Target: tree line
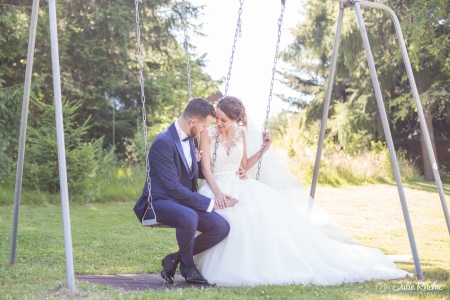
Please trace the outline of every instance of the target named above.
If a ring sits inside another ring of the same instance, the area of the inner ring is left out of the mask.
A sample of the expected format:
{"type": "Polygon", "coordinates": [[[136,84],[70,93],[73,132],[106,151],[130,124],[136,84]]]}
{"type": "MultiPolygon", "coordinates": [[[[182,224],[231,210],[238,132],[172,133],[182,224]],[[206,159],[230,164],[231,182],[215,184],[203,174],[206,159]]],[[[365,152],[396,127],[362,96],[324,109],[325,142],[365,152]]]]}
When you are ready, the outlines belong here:
{"type": "MultiPolygon", "coordinates": [[[[132,138],[139,129],[142,118],[138,63],[137,59],[135,1],[127,0],[106,1],[102,0],[70,0],[57,2],[57,8],[62,90],[63,98],[68,102],[80,102],[76,120],[80,126],[89,119],[89,128],[83,140],[88,141],[102,137],[105,147],[115,147],[119,156],[125,152],[122,137],[132,138]],[[113,116],[115,125],[115,140],[113,136],[113,116]]],[[[167,0],[149,0],[140,4],[141,41],[144,60],[144,76],[149,125],[157,124],[178,115],[187,98],[186,61],[184,51],[175,37],[181,28],[181,5],[179,1],[167,0]]],[[[4,145],[8,144],[7,151],[14,153],[14,145],[17,141],[19,128],[31,9],[31,1],[15,0],[2,0],[0,8],[0,134],[4,145]]],[[[37,103],[51,104],[53,100],[53,90],[51,68],[49,26],[47,2],[41,0],[40,5],[33,72],[29,127],[39,127],[41,112],[37,103]]],[[[217,84],[204,71],[205,57],[193,54],[191,64],[193,91],[194,95],[208,95],[217,91],[217,84]]],[[[197,18],[200,12],[200,8],[188,5],[187,12],[189,20],[197,18]]],[[[195,25],[189,24],[190,30],[197,31],[195,25]]]]}
{"type": "MultiPolygon", "coordinates": [[[[74,134],[73,158],[84,172],[90,163],[80,161],[81,157],[96,158],[92,151],[113,149],[118,158],[135,160],[135,143],[142,147],[143,140],[135,137],[141,130],[141,103],[136,42],[136,25],[134,0],[69,0],[57,1],[62,93],[69,118],[65,134],[74,134]],[[91,148],[89,156],[82,148],[87,145],[91,148]]],[[[450,2],[446,0],[377,0],[392,7],[400,18],[429,129],[441,168],[450,165],[449,139],[450,135],[450,2]]],[[[351,153],[367,150],[385,140],[355,14],[349,7],[345,14],[326,139],[338,149],[351,153]]],[[[140,5],[142,50],[144,57],[144,73],[148,125],[155,130],[166,124],[179,114],[188,97],[186,83],[185,54],[178,37],[181,33],[181,2],[172,0],[147,0],[140,5]]],[[[321,115],[333,44],[338,5],[330,0],[304,0],[303,22],[291,30],[296,39],[282,54],[282,58],[292,66],[292,70],[282,72],[285,84],[300,92],[300,98],[283,98],[303,116],[300,125],[306,131],[316,132],[321,115]]],[[[409,155],[424,167],[425,178],[431,179],[431,167],[422,158],[427,157],[414,104],[393,25],[386,13],[364,7],[363,12],[396,147],[406,149],[409,155]]],[[[17,0],[0,0],[0,174],[12,166],[17,150],[31,8],[31,1],[17,0]]],[[[53,97],[47,3],[42,1],[40,5],[32,83],[29,127],[33,128],[27,147],[35,147],[30,153],[39,154],[41,149],[49,153],[47,157],[30,158],[35,163],[56,157],[50,139],[53,135],[50,113],[53,97]]],[[[205,56],[194,53],[191,57],[191,72],[194,95],[209,95],[218,91],[217,84],[204,72],[205,56]]],[[[200,17],[201,8],[188,4],[188,21],[200,17]]],[[[188,23],[190,32],[200,33],[196,26],[188,23]]],[[[29,174],[39,174],[42,170],[36,169],[29,174]]],[[[89,175],[96,170],[92,166],[89,175]]]]}
{"type": "MultiPolygon", "coordinates": [[[[96,201],[100,198],[99,181],[93,179],[110,177],[116,163],[123,164],[145,161],[142,125],[142,108],[137,49],[135,1],[129,0],[70,0],[57,2],[58,35],[65,136],[69,186],[72,196],[83,201],[96,201]]],[[[140,13],[141,50],[143,55],[147,121],[150,137],[167,125],[180,114],[188,97],[185,53],[178,37],[182,27],[181,2],[170,0],[146,0],[139,5],[140,13]]],[[[0,183],[7,191],[13,188],[18,143],[31,10],[31,1],[17,0],[0,0],[0,183]]],[[[59,192],[59,183],[53,102],[53,92],[48,11],[48,5],[44,0],[40,3],[32,81],[23,184],[24,188],[54,193],[59,192]]],[[[204,70],[206,56],[197,54],[192,50],[190,65],[193,95],[210,95],[218,91],[217,85],[204,70]]],[[[202,9],[188,4],[187,11],[188,21],[198,18],[202,9]]],[[[188,23],[189,31],[199,33],[195,25],[188,23]]]]}
{"type": "MultiPolygon", "coordinates": [[[[450,167],[450,40],[450,2],[445,0],[381,0],[377,3],[383,3],[391,7],[399,17],[422,103],[428,128],[442,170],[450,167]]],[[[343,149],[351,152],[371,148],[371,141],[385,141],[378,110],[357,21],[353,8],[347,8],[345,12],[330,111],[327,132],[327,137],[343,149]]],[[[303,112],[305,117],[304,128],[313,130],[321,118],[330,63],[339,5],[334,1],[318,0],[305,2],[304,21],[292,30],[296,40],[283,52],[283,59],[295,67],[283,73],[287,85],[300,92],[301,96],[297,98],[283,98],[303,112]]],[[[427,160],[427,154],[417,114],[393,24],[388,13],[379,10],[363,7],[363,13],[385,103],[396,148],[406,149],[411,157],[422,166],[426,180],[433,180],[431,166],[427,160]]]]}

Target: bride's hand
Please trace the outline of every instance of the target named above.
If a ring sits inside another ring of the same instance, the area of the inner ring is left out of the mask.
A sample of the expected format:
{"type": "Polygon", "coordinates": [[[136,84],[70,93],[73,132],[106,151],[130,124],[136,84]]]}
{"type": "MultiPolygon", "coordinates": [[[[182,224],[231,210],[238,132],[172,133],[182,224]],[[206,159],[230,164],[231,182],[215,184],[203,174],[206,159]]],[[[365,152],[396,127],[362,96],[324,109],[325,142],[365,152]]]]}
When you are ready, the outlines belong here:
{"type": "Polygon", "coordinates": [[[216,205],[220,207],[222,209],[227,207],[227,195],[221,192],[220,192],[215,195],[215,200],[214,200],[216,205]]]}
{"type": "Polygon", "coordinates": [[[240,201],[236,199],[231,197],[232,196],[227,196],[227,207],[231,207],[233,206],[239,202],[240,201]]]}
{"type": "Polygon", "coordinates": [[[268,132],[264,132],[262,133],[263,135],[263,141],[265,150],[268,150],[269,149],[271,144],[273,140],[273,136],[268,132]]]}
{"type": "Polygon", "coordinates": [[[246,175],[246,171],[242,166],[241,164],[239,168],[239,169],[236,173],[236,175],[239,175],[239,179],[243,180],[247,179],[246,175]]]}

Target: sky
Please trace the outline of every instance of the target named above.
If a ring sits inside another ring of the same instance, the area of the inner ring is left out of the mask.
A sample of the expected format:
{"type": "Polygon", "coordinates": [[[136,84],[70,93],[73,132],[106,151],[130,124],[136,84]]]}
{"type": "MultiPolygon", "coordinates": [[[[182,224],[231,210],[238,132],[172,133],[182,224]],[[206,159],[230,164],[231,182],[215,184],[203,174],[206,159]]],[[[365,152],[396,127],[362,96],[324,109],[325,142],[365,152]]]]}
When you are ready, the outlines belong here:
{"type": "MultiPolygon", "coordinates": [[[[237,41],[228,95],[232,95],[241,99],[247,107],[247,113],[254,122],[261,124],[265,117],[268,100],[278,32],[278,21],[281,11],[281,1],[271,0],[245,0],[241,17],[242,21],[242,36],[237,41]]],[[[189,31],[191,44],[198,48],[194,51],[199,54],[207,53],[207,66],[205,71],[214,79],[220,79],[227,75],[240,3],[239,0],[224,1],[189,0],[196,6],[205,5],[203,13],[197,21],[203,23],[202,31],[206,37],[195,36],[189,31]]],[[[289,30],[301,22],[301,0],[286,0],[281,39],[280,50],[285,49],[294,39],[289,30]]],[[[274,97],[271,104],[271,115],[289,107],[274,94],[283,94],[291,96],[298,96],[298,93],[290,89],[276,79],[273,90],[274,97]]],[[[278,59],[277,70],[290,67],[278,59]]],[[[220,86],[222,93],[224,92],[224,86],[220,86]]]]}

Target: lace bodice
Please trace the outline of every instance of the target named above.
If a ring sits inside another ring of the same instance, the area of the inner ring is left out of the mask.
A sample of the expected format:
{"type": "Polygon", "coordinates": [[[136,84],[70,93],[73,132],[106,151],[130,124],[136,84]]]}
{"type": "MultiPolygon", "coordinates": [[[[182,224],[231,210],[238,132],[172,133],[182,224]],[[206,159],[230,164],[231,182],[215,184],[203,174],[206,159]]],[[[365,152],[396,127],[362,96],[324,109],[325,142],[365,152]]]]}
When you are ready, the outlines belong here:
{"type": "Polygon", "coordinates": [[[224,141],[220,135],[218,130],[216,126],[208,127],[208,135],[210,136],[211,140],[210,146],[211,164],[214,164],[214,176],[234,175],[239,169],[243,155],[243,143],[240,132],[241,131],[240,127],[234,128],[234,134],[231,142],[224,141]],[[215,150],[215,142],[218,137],[218,145],[216,153],[216,159],[213,163],[213,157],[215,150]]]}

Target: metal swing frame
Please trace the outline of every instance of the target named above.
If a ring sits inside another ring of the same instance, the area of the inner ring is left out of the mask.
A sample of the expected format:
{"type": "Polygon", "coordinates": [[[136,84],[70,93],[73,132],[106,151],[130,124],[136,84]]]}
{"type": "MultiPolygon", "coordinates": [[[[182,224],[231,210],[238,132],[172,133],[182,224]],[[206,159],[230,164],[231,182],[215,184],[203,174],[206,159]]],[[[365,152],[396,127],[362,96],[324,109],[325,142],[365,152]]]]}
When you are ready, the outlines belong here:
{"type": "Polygon", "coordinates": [[[311,196],[308,207],[309,212],[312,208],[318,177],[321,156],[325,134],[334,78],[339,47],[341,30],[343,21],[344,11],[348,6],[353,6],[357,17],[361,36],[365,51],[380,114],[396,182],[401,204],[411,249],[413,255],[416,273],[419,279],[423,281],[423,276],[417,248],[410,218],[395,150],[392,138],[387,115],[385,109],[381,91],[366,29],[361,9],[361,6],[384,10],[389,13],[393,21],[400,46],[407,73],[418,112],[421,127],[425,141],[427,150],[432,167],[434,176],[441,202],[448,230],[450,235],[450,220],[446,201],[435,157],[420,100],[408,54],[399,21],[394,11],[386,5],[362,0],[339,1],[339,12],[337,21],[335,37],[330,69],[322,119],[312,183],[310,193],[311,196]]]}
{"type": "MultiPolygon", "coordinates": [[[[65,149],[61,89],[59,58],[58,40],[57,31],[56,6],[56,0],[48,0],[49,12],[49,21],[51,45],[52,72],[53,82],[55,112],[57,143],[60,186],[64,240],[67,285],[70,292],[74,293],[76,289],[74,268],[69,204],[69,200],[65,149]]],[[[26,136],[27,123],[29,108],[29,104],[34,54],[39,6],[39,0],[33,0],[30,22],[30,28],[24,86],[19,143],[14,200],[9,263],[15,264],[20,203],[22,183],[26,136]]]]}
{"type": "MultiPolygon", "coordinates": [[[[344,9],[349,6],[354,6],[358,21],[379,108],[387,141],[401,202],[416,269],[419,279],[423,279],[422,272],[412,229],[397,161],[388,122],[378,81],[375,67],[361,11],[361,5],[387,11],[393,19],[414,97],[418,110],[421,126],[441,201],[448,229],[450,234],[450,220],[443,190],[436,162],[412,70],[398,19],[393,10],[384,5],[360,0],[351,0],[350,2],[339,2],[339,12],[329,78],[323,114],[313,178],[310,195],[314,199],[329,107],[339,45],[344,9]]],[[[59,58],[56,15],[56,5],[55,0],[48,0],[49,8],[49,22],[51,41],[51,50],[55,112],[61,194],[62,214],[64,237],[66,268],[66,276],[68,288],[72,293],[76,291],[72,246],[67,176],[62,109],[59,58]]],[[[28,114],[37,23],[39,7],[39,0],[33,0],[31,17],[23,100],[15,188],[9,264],[15,264],[23,168],[28,114]]],[[[144,114],[145,109],[144,83],[142,73],[143,68],[140,44],[140,36],[138,2],[142,0],[136,0],[136,13],[139,61],[141,73],[141,87],[144,114]]],[[[188,72],[189,95],[191,96],[190,81],[190,73],[188,72]]],[[[144,126],[144,133],[148,132],[145,124],[146,116],[143,114],[144,126]]],[[[189,56],[187,56],[187,67],[189,72],[189,56]]],[[[188,46],[186,37],[185,42],[186,51],[188,46]]],[[[267,116],[270,110],[270,96],[267,116]]],[[[147,160],[147,172],[149,173],[149,165],[147,160]]],[[[229,65],[231,72],[232,58],[229,65]]],[[[227,84],[230,79],[228,75],[227,84]]]]}

